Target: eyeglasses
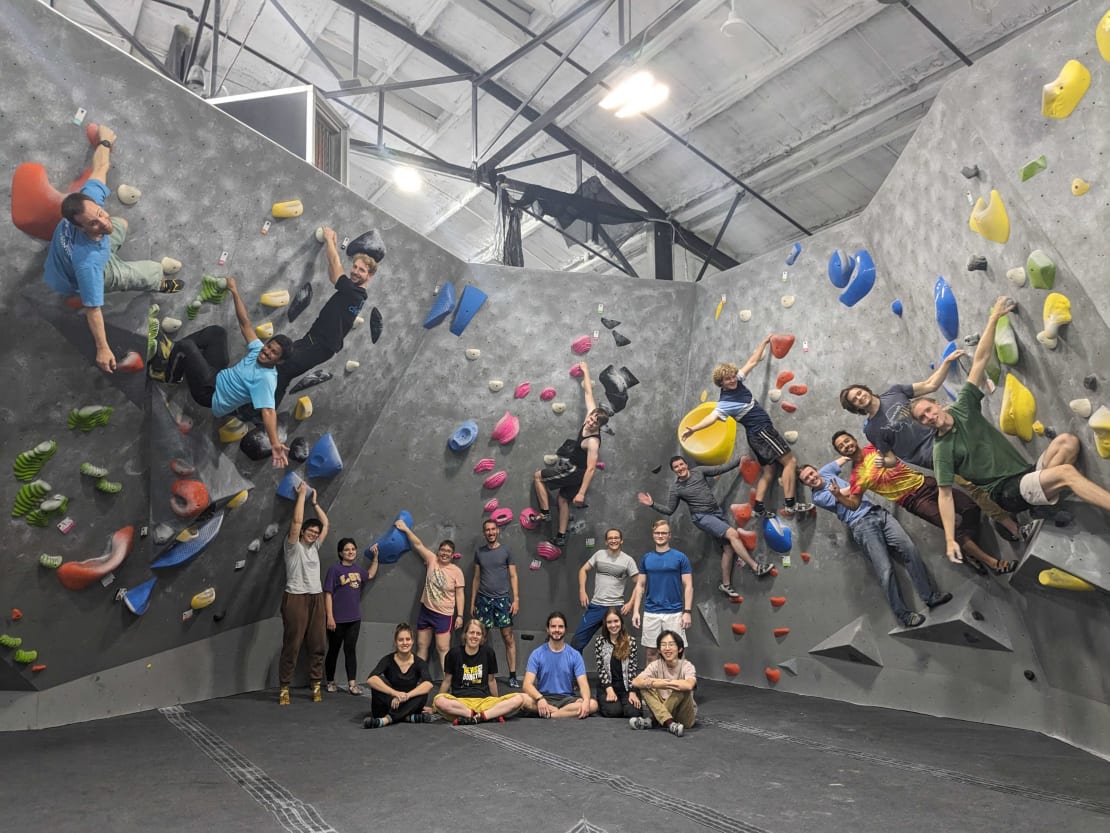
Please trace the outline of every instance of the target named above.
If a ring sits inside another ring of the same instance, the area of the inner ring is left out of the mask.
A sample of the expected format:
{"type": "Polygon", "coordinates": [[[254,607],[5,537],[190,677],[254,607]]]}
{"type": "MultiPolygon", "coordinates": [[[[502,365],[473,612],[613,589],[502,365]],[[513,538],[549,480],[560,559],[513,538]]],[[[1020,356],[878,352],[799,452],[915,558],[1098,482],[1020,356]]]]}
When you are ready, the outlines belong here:
{"type": "Polygon", "coordinates": [[[671,533],[668,531],[657,531],[652,533],[653,536],[658,537],[662,537],[669,536],[671,533]]]}

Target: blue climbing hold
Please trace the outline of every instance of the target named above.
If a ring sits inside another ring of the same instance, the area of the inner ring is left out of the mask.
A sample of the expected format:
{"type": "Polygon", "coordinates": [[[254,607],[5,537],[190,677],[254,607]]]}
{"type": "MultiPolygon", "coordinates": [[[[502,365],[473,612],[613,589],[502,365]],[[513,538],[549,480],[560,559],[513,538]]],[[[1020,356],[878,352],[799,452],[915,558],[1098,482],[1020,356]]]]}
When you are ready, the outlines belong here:
{"type": "Polygon", "coordinates": [[[488,297],[486,293],[472,285],[467,285],[463,291],[450,326],[450,332],[457,336],[461,335],[488,297]]]}
{"type": "Polygon", "coordinates": [[[436,296],[430,309],[423,323],[425,329],[433,328],[446,319],[455,306],[456,296],[454,285],[449,282],[445,282],[436,296]]]}
{"type": "Polygon", "coordinates": [[[344,465],[331,433],[326,433],[314,445],[308,459],[306,467],[306,474],[309,479],[333,477],[343,470],[344,465]]]}
{"type": "Polygon", "coordinates": [[[224,512],[220,511],[208,521],[199,528],[197,537],[185,542],[177,542],[151,563],[151,569],[157,569],[180,565],[188,562],[200,554],[219,533],[224,517],[224,512]]]}
{"type": "Polygon", "coordinates": [[[143,615],[148,609],[153,589],[158,578],[152,578],[135,587],[128,589],[122,594],[122,600],[130,612],[137,616],[143,615]]]}
{"type": "MultiPolygon", "coordinates": [[[[395,527],[391,525],[388,531],[382,535],[369,547],[363,553],[368,558],[372,557],[371,548],[375,543],[378,548],[378,559],[380,563],[394,563],[399,560],[400,556],[410,549],[407,536],[395,527]]],[[[406,510],[402,510],[396,518],[402,520],[411,528],[414,522],[411,514],[406,510]]]]}
{"type": "Polygon", "coordinates": [[[852,307],[866,296],[874,286],[876,274],[875,265],[868,251],[863,249],[857,251],[853,259],[855,263],[854,277],[851,282],[839,297],[840,302],[847,307],[852,307]]]}
{"type": "Polygon", "coordinates": [[[785,263],[789,266],[794,265],[802,250],[802,245],[796,241],[793,245],[791,252],[786,259],[785,263]]]}
{"type": "Polygon", "coordinates": [[[776,552],[781,553],[789,552],[792,547],[792,530],[783,524],[779,517],[765,519],[763,527],[764,538],[769,547],[776,552]]]}
{"type": "MultiPolygon", "coordinates": [[[[942,365],[950,354],[959,349],[955,341],[949,341],[942,353],[939,361],[942,365]]],[[[954,362],[949,365],[948,371],[948,375],[953,375],[955,369],[958,363],[954,362]]]]}
{"type": "Polygon", "coordinates": [[[297,496],[295,492],[302,480],[300,476],[294,471],[288,471],[278,485],[276,489],[277,496],[290,500],[295,500],[297,496]]]}
{"type": "Polygon", "coordinates": [[[942,276],[938,276],[934,289],[935,313],[937,322],[944,337],[949,340],[954,340],[958,337],[959,327],[959,319],[957,302],[950,286],[942,276]]]}
{"type": "Polygon", "coordinates": [[[900,318],[902,317],[903,313],[903,305],[901,300],[896,300],[891,304],[891,309],[894,314],[900,318]]]}
{"type": "Polygon", "coordinates": [[[836,288],[842,289],[847,286],[855,265],[854,259],[844,251],[838,249],[833,252],[828,263],[828,271],[829,279],[836,288]]]}
{"type": "Polygon", "coordinates": [[[478,433],[478,427],[476,422],[472,420],[468,420],[460,425],[451,436],[448,441],[448,447],[453,451],[457,452],[462,451],[470,447],[474,442],[478,433]]]}

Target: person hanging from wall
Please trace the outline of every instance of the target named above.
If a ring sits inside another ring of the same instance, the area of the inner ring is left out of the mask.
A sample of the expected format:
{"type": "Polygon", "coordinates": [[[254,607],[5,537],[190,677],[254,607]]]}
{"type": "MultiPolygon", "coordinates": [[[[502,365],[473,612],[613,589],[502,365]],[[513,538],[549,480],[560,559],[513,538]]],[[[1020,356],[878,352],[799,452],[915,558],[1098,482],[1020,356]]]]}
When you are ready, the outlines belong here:
{"type": "Polygon", "coordinates": [[[658,636],[657,647],[659,657],[653,661],[631,682],[639,690],[644,703],[652,713],[652,718],[634,716],[629,719],[630,729],[650,729],[654,723],[677,737],[682,737],[686,729],[694,725],[696,721],[697,709],[693,694],[697,684],[696,670],[693,664],[684,658],[685,645],[681,634],[671,630],[665,630],[658,636]]]}
{"type": "MultiPolygon", "coordinates": [[[[964,350],[955,350],[948,354],[927,379],[911,384],[895,384],[879,395],[863,384],[852,384],[842,389],[839,397],[842,408],[850,413],[864,416],[864,434],[881,455],[882,465],[893,468],[900,460],[929,471],[933,469],[934,433],[911,418],[909,405],[912,398],[930,395],[942,386],[952,364],[965,355],[964,350]]],[[[957,477],[955,481],[993,521],[995,530],[1009,542],[1022,542],[1032,529],[1031,524],[1023,531],[1012,516],[988,497],[985,491],[965,479],[957,477]]]]}
{"type": "Polygon", "coordinates": [[[486,643],[487,629],[480,619],[471,618],[463,631],[463,644],[452,648],[447,655],[442,685],[433,702],[436,711],[457,725],[473,725],[486,722],[502,722],[523,706],[525,697],[521,692],[498,696],[497,661],[494,652],[486,643]]]}
{"type": "Polygon", "coordinates": [[[333,357],[342,349],[346,335],[350,332],[367,299],[367,285],[378,270],[378,263],[367,254],[359,253],[352,256],[350,269],[345,273],[338,253],[336,231],[325,225],[323,231],[329,279],[334,290],[305,336],[293,342],[293,357],[279,365],[275,402],[280,404],[290,383],[296,378],[333,357]]]}
{"type": "Polygon", "coordinates": [[[600,430],[608,423],[609,415],[598,407],[593,394],[592,383],[586,362],[580,362],[585,406],[587,413],[576,438],[565,440],[556,452],[559,459],[554,466],[541,469],[534,473],[534,487],[539,509],[539,521],[550,521],[550,507],[548,490],[557,490],[558,520],[554,545],[562,547],[566,542],[570,505],[585,507],[588,489],[595,473],[600,447],[600,430]]]}
{"type": "Polygon", "coordinates": [[[738,531],[731,525],[713,493],[713,487],[708,479],[738,468],[740,459],[718,466],[696,466],[691,468],[685,456],[677,455],[671,458],[670,466],[675,475],[665,504],[655,502],[649,492],[638,492],[637,497],[640,503],[668,516],[672,515],[681,501],[687,503],[694,525],[712,537],[722,547],[720,591],[732,599],[741,596],[731,585],[731,573],[737,558],[747,564],[757,576],[767,575],[774,566],[770,563],[759,564],[744,547],[738,531]]]}
{"type": "Polygon", "coordinates": [[[185,381],[196,404],[210,408],[217,418],[227,417],[243,405],[250,405],[261,411],[262,421],[271,445],[271,452],[274,468],[288,465],[288,449],[278,435],[274,393],[277,382],[277,367],[295,355],[291,340],[285,335],[275,335],[264,343],[257,338],[233,277],[227,277],[227,288],[232,298],[239,327],[247,346],[247,354],[235,365],[229,367],[228,332],[218,325],[206,327],[174,343],[163,333],[159,335],[154,356],[148,364],[150,378],[173,384],[185,381]]]}
{"type": "Polygon", "coordinates": [[[693,589],[692,568],[687,555],[671,546],[671,532],[668,520],[658,519],[652,525],[654,549],[641,558],[640,573],[636,579],[639,586],[635,599],[637,603],[633,615],[633,627],[641,627],[641,602],[643,610],[641,638],[646,650],[647,662],[657,659],[658,653],[654,646],[663,630],[672,630],[684,635],[692,623],[693,589]]]}
{"type": "Polygon", "coordinates": [[[368,569],[357,565],[358,549],[353,538],[342,538],[338,543],[338,563],[329,567],[324,582],[328,649],[325,659],[326,688],[329,693],[336,693],[338,689],[334,681],[339,651],[343,650],[348,681],[347,690],[352,695],[362,695],[362,690],[357,681],[357,644],[361,627],[361,597],[364,586],[376,576],[379,565],[377,544],[370,546],[371,564],[368,569]]]}
{"type": "Polygon", "coordinates": [[[869,561],[892,611],[905,628],[917,627],[925,621],[925,616],[906,607],[891,559],[891,552],[895,553],[904,564],[916,591],[930,610],[952,600],[952,593],[942,593],[938,590],[913,541],[894,517],[883,508],[865,500],[851,497],[849,484],[838,476],[847,459],[842,457],[827,464],[819,472],[813,465],[803,465],[799,471],[799,480],[811,489],[813,501],[816,505],[833,513],[848,527],[852,537],[869,561]]]}
{"type": "Polygon", "coordinates": [[[783,517],[793,517],[795,513],[796,459],[787,442],[774,426],[768,414],[755,399],[745,381],[763,357],[773,335],[769,335],[762,340],[742,367],[729,363],[720,363],[714,367],[712,378],[721,391],[717,408],[696,424],[683,430],[681,440],[685,441],[695,433],[729,417],[733,418],[744,427],[748,444],[762,468],[755,490],[754,513],[757,517],[774,518],[774,512],[765,507],[764,501],[777,469],[781,467],[781,482],[784,494],[785,507],[782,511],[783,517]]]}
{"type": "Polygon", "coordinates": [[[520,597],[517,572],[511,551],[500,542],[500,527],[491,518],[483,521],[482,530],[486,543],[475,552],[470,609],[471,616],[477,618],[486,629],[499,628],[505,648],[508,677],[507,684],[510,689],[519,689],[521,684],[517,677],[516,642],[513,631],[513,617],[519,613],[519,601],[520,597]]]}
{"type": "Polygon", "coordinates": [[[627,631],[619,608],[613,606],[605,610],[601,633],[594,641],[598,686],[597,694],[598,712],[602,717],[631,718],[641,714],[642,702],[632,683],[637,676],[639,664],[637,640],[627,631]]]}
{"type": "Polygon", "coordinates": [[[406,623],[396,625],[394,633],[394,651],[381,658],[366,680],[371,690],[371,714],[364,719],[363,727],[368,729],[381,728],[398,722],[417,723],[427,723],[433,721],[433,715],[423,712],[427,696],[434,686],[426,662],[413,652],[413,629],[406,623]]]}
{"type": "Polygon", "coordinates": [[[46,258],[44,277],[46,283],[60,295],[79,296],[96,350],[95,362],[103,372],[112,373],[116,368],[116,358],[107,340],[102,310],[105,293],[125,291],[179,292],[183,287],[182,280],[165,276],[167,270],[175,273],[181,264],[168,257],[158,261],[123,261],[117,254],[126,239],[129,224],[123,218],[110,216],[102,207],[109,193],[106,181],[116,134],[110,127],[100,125],[98,137],[99,141],[93,155],[90,177],[78,192],[67,195],[61,203],[62,218],[54,232],[46,258]]]}
{"type": "Polygon", "coordinates": [[[982,413],[983,393],[979,386],[984,383],[987,365],[994,347],[995,330],[999,317],[1015,311],[1016,303],[1010,297],[1000,296],[996,301],[976,349],[968,376],[954,403],[946,408],[930,397],[918,397],[911,402],[910,411],[913,418],[934,432],[933,459],[939,491],[938,501],[946,540],[946,553],[951,560],[960,561],[963,555],[956,533],[953,485],[958,475],[984,488],[990,498],[1007,511],[1018,512],[1056,504],[1065,490],[1070,490],[1079,500],[1110,511],[1110,492],[1084,477],[1074,466],[1080,447],[1079,438],[1069,433],[1058,434],[1032,465],[982,413]]]}
{"type": "Polygon", "coordinates": [[[608,608],[617,607],[623,617],[636,608],[639,586],[634,580],[632,597],[625,603],[624,597],[627,581],[636,577],[640,571],[634,559],[622,550],[623,536],[621,529],[611,528],[605,532],[605,549],[598,550],[579,568],[578,577],[580,602],[585,611],[571,641],[572,647],[581,652],[602,623],[608,608]],[[587,593],[586,587],[588,573],[595,570],[594,591],[592,598],[587,593]]]}
{"type": "MultiPolygon", "coordinates": [[[[844,503],[849,509],[858,507],[865,492],[869,490],[887,499],[934,526],[942,528],[939,506],[937,481],[918,472],[899,460],[890,467],[872,444],[861,448],[853,435],[842,430],[833,435],[832,442],[834,449],[852,464],[849,490],[844,503]]],[[[981,519],[980,509],[970,497],[956,489],[953,493],[956,510],[956,537],[966,557],[964,562],[983,574],[988,568],[998,575],[1010,573],[1016,569],[1017,561],[1000,560],[982,550],[974,539],[981,519]]]]}
{"type": "Polygon", "coordinates": [[[319,546],[325,541],[329,527],[327,515],[317,501],[317,493],[302,479],[297,486],[292,522],[284,546],[286,585],[281,604],[283,636],[279,665],[279,705],[290,705],[290,688],[302,643],[306,647],[309,657],[309,676],[313,703],[322,701],[321,683],[323,678],[326,643],[326,604],[320,578],[319,546]],[[316,518],[304,520],[305,497],[310,492],[316,518]]]}

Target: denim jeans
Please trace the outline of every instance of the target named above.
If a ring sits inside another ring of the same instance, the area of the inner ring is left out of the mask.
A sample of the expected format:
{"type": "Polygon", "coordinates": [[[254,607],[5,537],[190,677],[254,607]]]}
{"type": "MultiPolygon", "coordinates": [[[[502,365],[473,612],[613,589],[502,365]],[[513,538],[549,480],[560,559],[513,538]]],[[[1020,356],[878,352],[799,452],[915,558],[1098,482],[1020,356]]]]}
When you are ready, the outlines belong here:
{"type": "Polygon", "coordinates": [[[605,612],[609,606],[595,604],[590,601],[571,640],[571,646],[581,653],[589,643],[593,636],[603,623],[605,612]]]}
{"type": "Polygon", "coordinates": [[[890,607],[900,621],[909,611],[904,602],[891,559],[892,552],[905,566],[915,590],[922,599],[928,603],[940,595],[914,543],[896,519],[881,507],[875,507],[849,527],[853,538],[867,556],[885,594],[890,607]]]}

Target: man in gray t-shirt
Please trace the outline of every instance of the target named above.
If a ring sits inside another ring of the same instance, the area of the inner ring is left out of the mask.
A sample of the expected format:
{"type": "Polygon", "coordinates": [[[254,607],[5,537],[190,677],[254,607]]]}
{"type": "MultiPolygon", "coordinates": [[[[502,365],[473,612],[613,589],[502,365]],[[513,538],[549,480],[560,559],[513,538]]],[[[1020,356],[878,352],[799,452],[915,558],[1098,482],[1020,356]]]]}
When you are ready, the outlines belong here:
{"type": "Polygon", "coordinates": [[[480,620],[488,630],[499,628],[505,646],[507,667],[509,671],[508,686],[513,689],[522,687],[516,675],[516,646],[513,631],[513,618],[519,611],[519,593],[517,572],[510,550],[499,542],[500,528],[493,520],[487,519],[483,524],[483,534],[487,543],[476,551],[471,596],[471,615],[480,620]]]}
{"type": "Polygon", "coordinates": [[[632,598],[625,603],[624,596],[627,580],[638,575],[639,569],[634,559],[622,551],[623,535],[619,529],[609,529],[606,533],[606,549],[596,551],[578,571],[580,602],[586,611],[571,641],[572,647],[582,651],[604,620],[606,610],[610,607],[619,607],[622,615],[626,615],[634,606],[639,588],[634,582],[632,598]],[[592,568],[595,572],[594,593],[590,598],[586,590],[587,575],[592,568]]]}

